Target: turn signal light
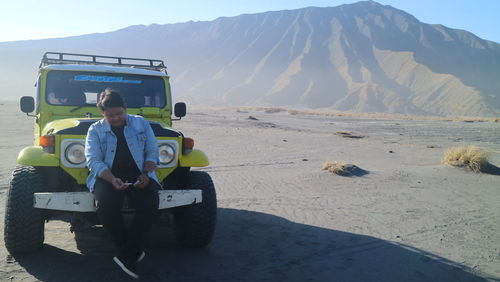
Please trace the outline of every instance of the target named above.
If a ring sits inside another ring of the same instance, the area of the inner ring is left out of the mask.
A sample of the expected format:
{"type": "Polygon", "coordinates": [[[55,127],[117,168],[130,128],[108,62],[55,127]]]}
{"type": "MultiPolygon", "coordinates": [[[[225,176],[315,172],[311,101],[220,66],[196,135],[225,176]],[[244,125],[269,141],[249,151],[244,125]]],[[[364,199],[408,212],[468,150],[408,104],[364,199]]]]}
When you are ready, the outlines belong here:
{"type": "Polygon", "coordinates": [[[49,153],[53,154],[55,150],[54,149],[55,140],[54,135],[44,135],[39,138],[39,144],[43,149],[43,151],[49,153]]]}
{"type": "Polygon", "coordinates": [[[191,152],[194,146],[194,139],[186,137],[184,138],[183,139],[183,154],[185,154],[191,152]]]}
{"type": "Polygon", "coordinates": [[[52,135],[44,135],[39,138],[39,143],[41,147],[50,147],[54,146],[55,141],[54,140],[54,136],[52,135]]]}

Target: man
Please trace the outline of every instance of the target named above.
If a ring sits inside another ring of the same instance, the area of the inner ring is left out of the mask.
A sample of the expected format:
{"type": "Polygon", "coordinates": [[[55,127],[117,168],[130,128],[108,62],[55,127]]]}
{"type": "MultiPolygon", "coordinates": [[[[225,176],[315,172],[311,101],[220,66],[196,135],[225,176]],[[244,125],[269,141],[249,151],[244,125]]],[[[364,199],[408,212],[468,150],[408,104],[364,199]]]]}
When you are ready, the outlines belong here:
{"type": "Polygon", "coordinates": [[[127,274],[137,279],[136,263],[142,260],[145,254],[142,249],[145,236],[157,211],[159,202],[158,191],[160,186],[154,172],[158,158],[158,151],[156,139],[149,122],[140,116],[127,115],[126,110],[126,105],[119,92],[107,88],[100,96],[97,105],[105,118],[91,125],[88,131],[85,146],[85,153],[88,167],[90,171],[86,184],[95,197],[97,214],[104,228],[110,233],[115,245],[120,249],[119,254],[112,259],[127,274]],[[136,211],[130,227],[126,228],[121,212],[123,200],[126,195],[136,211]]]}

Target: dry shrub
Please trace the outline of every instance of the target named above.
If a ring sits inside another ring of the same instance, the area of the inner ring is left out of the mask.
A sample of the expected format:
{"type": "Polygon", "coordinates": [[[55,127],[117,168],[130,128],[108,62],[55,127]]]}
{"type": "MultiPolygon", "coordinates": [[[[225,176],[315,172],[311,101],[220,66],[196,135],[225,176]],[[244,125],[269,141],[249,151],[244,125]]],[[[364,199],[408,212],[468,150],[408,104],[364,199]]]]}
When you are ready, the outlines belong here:
{"type": "Polygon", "coordinates": [[[279,113],[285,111],[284,109],[275,107],[268,107],[270,108],[265,108],[264,112],[267,113],[279,113]]]}
{"type": "Polygon", "coordinates": [[[340,162],[335,161],[329,162],[328,161],[324,163],[322,167],[322,170],[326,170],[333,173],[340,175],[345,175],[349,173],[347,169],[347,164],[340,162]]]}
{"type": "Polygon", "coordinates": [[[459,167],[467,167],[476,172],[483,171],[489,164],[486,152],[479,148],[474,146],[462,146],[449,149],[445,152],[444,157],[442,162],[447,165],[459,167]]]}

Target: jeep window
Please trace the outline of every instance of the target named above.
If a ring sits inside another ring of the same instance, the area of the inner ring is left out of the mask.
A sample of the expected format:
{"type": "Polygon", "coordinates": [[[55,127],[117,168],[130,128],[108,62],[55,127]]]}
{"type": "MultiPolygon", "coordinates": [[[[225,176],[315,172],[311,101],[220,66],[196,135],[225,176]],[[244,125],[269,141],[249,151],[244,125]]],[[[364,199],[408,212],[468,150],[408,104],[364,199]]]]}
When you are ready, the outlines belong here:
{"type": "Polygon", "coordinates": [[[124,99],[128,108],[153,107],[158,107],[163,108],[166,104],[165,89],[165,84],[162,77],[146,76],[141,75],[89,72],[67,71],[54,71],[49,72],[47,76],[46,91],[46,103],[53,105],[80,106],[89,106],[96,105],[99,98],[99,94],[106,88],[111,88],[120,92],[124,99]]]}

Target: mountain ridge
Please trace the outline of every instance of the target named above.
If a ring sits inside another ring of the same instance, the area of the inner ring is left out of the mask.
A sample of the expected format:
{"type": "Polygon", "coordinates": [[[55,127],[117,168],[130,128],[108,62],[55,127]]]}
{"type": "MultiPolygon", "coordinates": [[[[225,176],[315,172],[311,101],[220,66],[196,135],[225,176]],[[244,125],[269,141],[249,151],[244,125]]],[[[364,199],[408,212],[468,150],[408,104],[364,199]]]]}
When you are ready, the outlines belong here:
{"type": "MultiPolygon", "coordinates": [[[[220,17],[215,20],[162,25],[134,25],[113,32],[92,34],[26,43],[0,44],[0,60],[8,62],[8,57],[23,55],[25,69],[35,69],[37,64],[26,65],[28,60],[37,62],[45,51],[52,51],[57,47],[68,52],[134,57],[165,58],[170,72],[175,96],[194,104],[225,105],[282,106],[300,108],[325,109],[360,112],[381,112],[405,114],[487,116],[500,116],[500,74],[500,44],[484,40],[467,31],[452,29],[439,24],[425,24],[406,12],[371,1],[326,8],[308,7],[300,9],[242,15],[233,17],[220,17]]],[[[7,73],[0,70],[0,86],[14,82],[2,78],[7,73]]]]}

